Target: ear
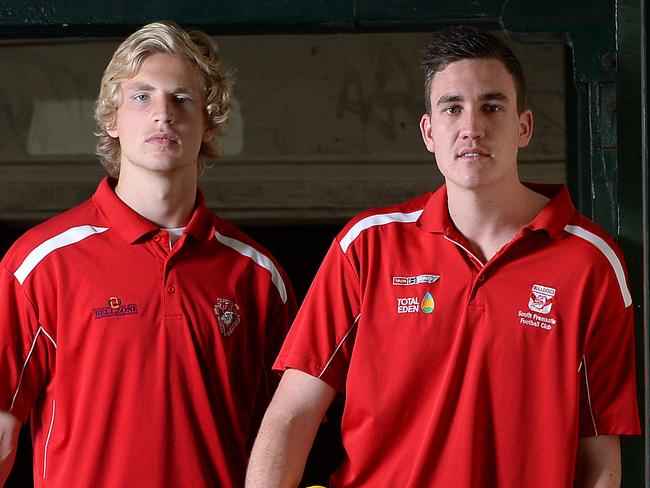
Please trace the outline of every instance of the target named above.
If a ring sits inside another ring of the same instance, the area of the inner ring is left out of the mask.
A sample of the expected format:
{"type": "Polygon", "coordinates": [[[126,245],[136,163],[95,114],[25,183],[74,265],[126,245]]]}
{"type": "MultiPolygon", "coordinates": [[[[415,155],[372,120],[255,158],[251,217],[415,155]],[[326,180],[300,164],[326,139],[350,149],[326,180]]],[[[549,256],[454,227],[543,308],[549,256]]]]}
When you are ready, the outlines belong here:
{"type": "Polygon", "coordinates": [[[105,129],[107,134],[111,137],[115,139],[116,139],[119,137],[119,133],[117,127],[110,128],[106,127],[105,129]]]}
{"type": "Polygon", "coordinates": [[[532,136],[534,123],[532,111],[526,108],[519,117],[519,136],[518,147],[521,148],[526,147],[529,143],[532,136]]]}
{"type": "Polygon", "coordinates": [[[203,133],[202,140],[203,143],[207,143],[211,141],[214,137],[215,133],[214,128],[206,128],[203,133]]]}
{"type": "Polygon", "coordinates": [[[425,113],[422,117],[419,125],[423,141],[428,151],[435,154],[435,146],[434,141],[432,136],[431,125],[431,119],[429,114],[425,113]]]}

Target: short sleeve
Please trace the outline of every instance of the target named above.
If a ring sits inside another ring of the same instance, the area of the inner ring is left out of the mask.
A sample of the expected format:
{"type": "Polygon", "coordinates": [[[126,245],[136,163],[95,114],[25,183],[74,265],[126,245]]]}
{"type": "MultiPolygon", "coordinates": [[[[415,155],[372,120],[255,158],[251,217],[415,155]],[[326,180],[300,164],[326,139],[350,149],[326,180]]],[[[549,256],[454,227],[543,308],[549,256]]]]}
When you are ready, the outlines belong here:
{"type": "Polygon", "coordinates": [[[613,319],[596,325],[585,346],[585,352],[580,369],[581,380],[579,437],[588,437],[598,435],[640,435],[640,426],[638,414],[636,391],[634,335],[633,320],[633,308],[631,304],[613,319]]]}
{"type": "Polygon", "coordinates": [[[286,289],[286,300],[282,300],[279,293],[271,293],[276,297],[266,314],[264,320],[264,355],[262,367],[262,376],[254,402],[248,431],[247,450],[250,452],[263,416],[279,382],[279,377],[272,372],[272,365],[278,353],[296,313],[297,306],[294,292],[290,282],[283,270],[278,266],[281,275],[286,289]]]}
{"type": "Polygon", "coordinates": [[[338,240],[334,240],[311,286],[273,368],[279,370],[294,368],[321,379],[340,392],[344,390],[348,367],[358,319],[360,315],[360,290],[358,274],[342,250],[338,240]]]}
{"type": "Polygon", "coordinates": [[[0,409],[11,413],[23,422],[25,422],[47,378],[51,359],[54,355],[54,341],[45,329],[40,326],[32,305],[25,293],[21,284],[12,273],[2,266],[0,272],[0,372],[0,409]]]}

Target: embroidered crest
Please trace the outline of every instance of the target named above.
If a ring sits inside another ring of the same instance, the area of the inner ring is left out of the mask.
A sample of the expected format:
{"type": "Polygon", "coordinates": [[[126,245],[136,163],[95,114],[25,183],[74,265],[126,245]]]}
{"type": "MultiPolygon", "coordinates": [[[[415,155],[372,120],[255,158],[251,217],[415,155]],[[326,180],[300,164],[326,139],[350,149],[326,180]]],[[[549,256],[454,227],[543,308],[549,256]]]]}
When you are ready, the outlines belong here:
{"type": "Polygon", "coordinates": [[[213,308],[219,327],[220,333],[224,336],[230,336],[240,321],[240,307],[235,303],[230,300],[222,298],[218,298],[216,303],[213,308]]]}
{"type": "Polygon", "coordinates": [[[554,300],[556,289],[536,284],[533,284],[532,291],[529,301],[528,306],[531,311],[543,314],[550,314],[554,300]]]}

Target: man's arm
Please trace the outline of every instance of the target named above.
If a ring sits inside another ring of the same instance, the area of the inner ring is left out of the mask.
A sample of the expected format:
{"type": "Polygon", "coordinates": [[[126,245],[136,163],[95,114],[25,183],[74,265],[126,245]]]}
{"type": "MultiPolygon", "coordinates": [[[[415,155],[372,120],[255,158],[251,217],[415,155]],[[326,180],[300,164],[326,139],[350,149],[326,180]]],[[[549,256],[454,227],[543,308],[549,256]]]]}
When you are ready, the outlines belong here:
{"type": "Polygon", "coordinates": [[[4,484],[10,472],[14,462],[21,423],[15,416],[5,411],[0,410],[0,487],[4,486],[4,484]]]}
{"type": "Polygon", "coordinates": [[[619,437],[614,435],[600,436],[583,438],[579,440],[576,464],[575,481],[573,485],[577,488],[616,488],[621,486],[621,465],[619,437]]]}
{"type": "Polygon", "coordinates": [[[290,369],[285,372],[263,420],[253,448],[247,474],[246,488],[287,488],[297,486],[302,477],[306,461],[320,423],[328,407],[335,396],[336,391],[326,383],[299,370],[290,369]]]}

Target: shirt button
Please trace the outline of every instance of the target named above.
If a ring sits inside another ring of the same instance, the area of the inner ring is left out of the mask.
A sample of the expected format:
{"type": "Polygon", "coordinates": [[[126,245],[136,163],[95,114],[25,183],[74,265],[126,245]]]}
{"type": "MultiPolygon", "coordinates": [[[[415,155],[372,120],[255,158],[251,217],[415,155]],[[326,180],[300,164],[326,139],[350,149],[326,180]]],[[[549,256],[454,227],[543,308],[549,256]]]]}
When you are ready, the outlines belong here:
{"type": "Polygon", "coordinates": [[[478,278],[478,279],[480,282],[484,282],[485,280],[485,275],[481,274],[478,278]]]}
{"type": "Polygon", "coordinates": [[[168,285],[167,287],[167,291],[169,294],[173,294],[175,293],[175,289],[174,285],[168,285]]]}
{"type": "Polygon", "coordinates": [[[159,242],[161,238],[158,234],[156,234],[153,236],[153,240],[156,242],[159,242]]]}

